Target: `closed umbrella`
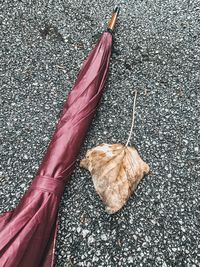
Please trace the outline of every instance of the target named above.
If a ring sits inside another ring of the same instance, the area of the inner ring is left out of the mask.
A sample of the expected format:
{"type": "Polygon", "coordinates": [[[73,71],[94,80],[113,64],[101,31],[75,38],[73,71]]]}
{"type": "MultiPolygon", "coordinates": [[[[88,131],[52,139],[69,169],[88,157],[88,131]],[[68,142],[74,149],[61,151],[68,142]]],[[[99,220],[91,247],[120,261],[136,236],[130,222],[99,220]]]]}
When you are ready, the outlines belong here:
{"type": "Polygon", "coordinates": [[[107,31],[102,34],[98,42],[84,63],[81,69],[74,86],[68,96],[54,134],[35,178],[34,178],[30,187],[17,206],[13,211],[5,213],[0,216],[0,267],[49,267],[54,265],[54,255],[57,226],[57,217],[59,205],[67,181],[74,168],[76,159],[102,94],[108,72],[112,46],[112,33],[120,8],[116,8],[114,12],[107,31]]]}

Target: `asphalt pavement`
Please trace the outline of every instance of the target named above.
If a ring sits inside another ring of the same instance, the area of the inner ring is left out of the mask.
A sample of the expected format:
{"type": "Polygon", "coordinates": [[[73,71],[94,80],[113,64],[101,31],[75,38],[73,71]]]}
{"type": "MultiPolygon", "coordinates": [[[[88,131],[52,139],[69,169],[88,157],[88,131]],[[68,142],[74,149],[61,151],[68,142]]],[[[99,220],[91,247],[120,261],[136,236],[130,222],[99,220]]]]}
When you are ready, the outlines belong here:
{"type": "Polygon", "coordinates": [[[56,267],[80,266],[87,267],[115,267],[119,266],[148,267],[200,267],[200,26],[200,0],[150,0],[121,1],[109,0],[101,1],[87,0],[83,1],[61,0],[3,0],[0,7],[0,69],[1,111],[0,115],[1,129],[0,212],[14,208],[30,184],[42,159],[53,132],[65,99],[74,83],[81,64],[104,30],[114,7],[119,4],[121,10],[115,35],[115,39],[109,77],[101,103],[94,119],[79,157],[79,161],[88,149],[102,143],[125,143],[130,131],[134,90],[138,91],[135,126],[132,143],[138,150],[143,159],[150,165],[151,173],[145,177],[123,210],[113,215],[106,214],[103,204],[95,192],[90,174],[77,166],[65,191],[59,212],[59,227],[56,250],[56,267]]]}

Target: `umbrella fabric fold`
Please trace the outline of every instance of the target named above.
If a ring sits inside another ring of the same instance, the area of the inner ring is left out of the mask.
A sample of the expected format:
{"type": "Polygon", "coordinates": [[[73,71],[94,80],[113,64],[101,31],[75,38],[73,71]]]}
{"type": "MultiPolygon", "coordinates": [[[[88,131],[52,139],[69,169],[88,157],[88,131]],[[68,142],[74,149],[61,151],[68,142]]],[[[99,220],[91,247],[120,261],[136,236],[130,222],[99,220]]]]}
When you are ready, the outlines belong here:
{"type": "Polygon", "coordinates": [[[77,156],[102,94],[108,71],[111,53],[112,41],[112,33],[108,31],[103,33],[95,47],[91,52],[83,65],[73,88],[69,94],[63,108],[62,114],[58,123],[56,129],[36,176],[33,180],[31,185],[17,206],[13,211],[5,213],[0,216],[0,267],[48,267],[53,266],[56,235],[57,231],[57,216],[60,200],[63,194],[66,183],[72,171],[73,171],[77,156]]]}

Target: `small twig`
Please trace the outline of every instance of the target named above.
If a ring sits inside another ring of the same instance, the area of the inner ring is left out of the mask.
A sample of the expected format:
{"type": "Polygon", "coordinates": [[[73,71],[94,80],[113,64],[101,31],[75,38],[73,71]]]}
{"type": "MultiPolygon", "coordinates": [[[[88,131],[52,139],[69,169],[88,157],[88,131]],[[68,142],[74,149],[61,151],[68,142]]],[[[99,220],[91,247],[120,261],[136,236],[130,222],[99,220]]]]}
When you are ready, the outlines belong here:
{"type": "Polygon", "coordinates": [[[128,146],[129,143],[132,135],[134,125],[135,117],[136,102],[137,94],[137,90],[135,90],[135,93],[133,106],[132,121],[132,123],[130,131],[128,138],[128,139],[125,146],[128,146]]]}
{"type": "Polygon", "coordinates": [[[55,65],[56,67],[60,69],[64,69],[64,67],[60,65],[55,65]]]}

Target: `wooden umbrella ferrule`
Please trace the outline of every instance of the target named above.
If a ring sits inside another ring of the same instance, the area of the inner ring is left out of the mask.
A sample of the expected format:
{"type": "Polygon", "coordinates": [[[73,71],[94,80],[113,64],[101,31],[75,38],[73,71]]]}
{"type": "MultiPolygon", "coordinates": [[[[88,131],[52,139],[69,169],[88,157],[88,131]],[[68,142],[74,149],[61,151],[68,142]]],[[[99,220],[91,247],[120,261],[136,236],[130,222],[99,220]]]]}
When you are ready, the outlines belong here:
{"type": "Polygon", "coordinates": [[[116,8],[113,14],[111,19],[108,24],[108,29],[112,31],[113,31],[116,23],[119,12],[119,8],[116,8]]]}

